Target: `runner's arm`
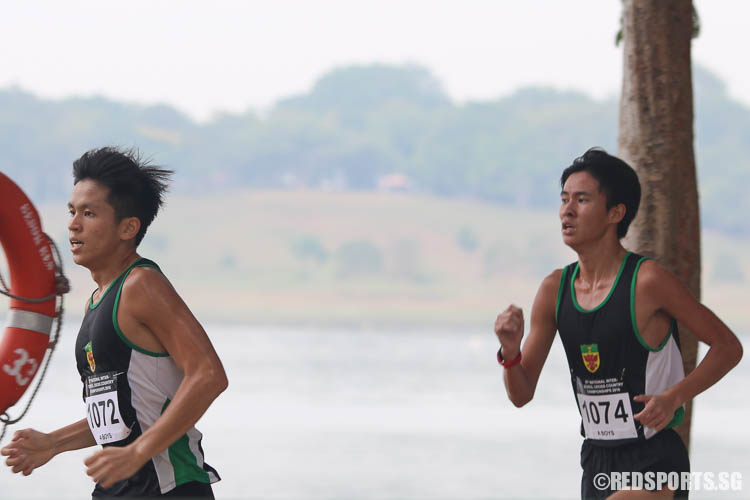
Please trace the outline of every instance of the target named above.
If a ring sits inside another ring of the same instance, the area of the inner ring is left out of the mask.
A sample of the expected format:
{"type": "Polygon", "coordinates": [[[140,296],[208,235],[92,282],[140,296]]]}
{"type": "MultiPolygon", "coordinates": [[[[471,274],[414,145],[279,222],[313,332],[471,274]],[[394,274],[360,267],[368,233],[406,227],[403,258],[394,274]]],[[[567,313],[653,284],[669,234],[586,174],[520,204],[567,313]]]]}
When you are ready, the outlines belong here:
{"type": "Polygon", "coordinates": [[[207,335],[202,327],[179,296],[164,278],[157,276],[158,286],[149,285],[147,293],[153,296],[143,301],[141,312],[145,313],[141,319],[162,343],[184,375],[172,401],[164,412],[151,427],[134,443],[142,456],[152,457],[172,444],[195,424],[205,412],[217,396],[227,388],[228,382],[223,366],[207,335]],[[171,316],[162,312],[170,310],[171,316]]]}
{"type": "Polygon", "coordinates": [[[665,418],[667,423],[676,409],[716,383],[740,361],[743,352],[742,345],[732,331],[708,308],[696,300],[687,288],[671,273],[652,261],[645,261],[640,270],[637,285],[637,294],[644,294],[646,299],[655,303],[657,307],[689,329],[697,338],[709,346],[707,353],[695,369],[677,384],[660,395],[643,395],[636,399],[647,403],[655,396],[660,396],[656,403],[652,403],[653,409],[645,408],[642,416],[636,416],[645,425],[649,422],[656,425],[649,426],[659,428],[665,418]]]}
{"type": "MultiPolygon", "coordinates": [[[[504,380],[508,396],[515,406],[520,407],[530,402],[533,398],[539,377],[555,337],[556,329],[555,313],[557,292],[561,274],[561,270],[557,270],[545,278],[539,288],[532,308],[529,335],[521,350],[520,345],[520,338],[511,340],[507,345],[501,340],[503,358],[508,362],[518,357],[519,349],[522,353],[522,358],[520,363],[504,370],[504,380]]],[[[523,333],[523,321],[521,315],[521,337],[523,333]]],[[[496,322],[496,333],[498,325],[496,322]]]]}
{"type": "Polygon", "coordinates": [[[131,476],[148,460],[171,445],[195,424],[213,401],[228,386],[227,378],[221,362],[204,330],[166,278],[156,272],[144,272],[131,275],[127,286],[123,288],[123,305],[134,318],[151,331],[170,355],[184,376],[171,402],[154,424],[132,443],[124,448],[107,447],[85,461],[90,476],[104,487],[109,487],[114,482],[131,476]]]}
{"type": "Polygon", "coordinates": [[[10,457],[5,462],[11,468],[13,473],[21,472],[25,475],[29,475],[37,468],[45,464],[56,455],[65,452],[89,447],[97,444],[91,434],[86,418],[50,433],[44,433],[31,429],[24,429],[16,432],[9,444],[2,448],[2,455],[10,457]]]}
{"type": "Polygon", "coordinates": [[[54,443],[55,455],[59,454],[63,452],[76,450],[96,445],[96,442],[91,432],[86,417],[72,424],[57,430],[49,434],[54,443]]]}

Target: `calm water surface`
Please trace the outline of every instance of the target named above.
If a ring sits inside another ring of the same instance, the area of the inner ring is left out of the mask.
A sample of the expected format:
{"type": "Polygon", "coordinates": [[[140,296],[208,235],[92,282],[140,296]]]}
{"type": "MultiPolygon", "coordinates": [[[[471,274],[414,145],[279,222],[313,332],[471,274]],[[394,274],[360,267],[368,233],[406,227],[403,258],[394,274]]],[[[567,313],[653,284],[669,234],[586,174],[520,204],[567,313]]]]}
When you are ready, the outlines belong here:
{"type": "MultiPolygon", "coordinates": [[[[578,418],[561,345],[556,341],[543,372],[534,402],[518,410],[507,400],[495,356],[497,342],[491,330],[477,331],[294,329],[213,326],[206,327],[225,364],[231,385],[199,423],[207,459],[224,478],[214,486],[217,499],[394,499],[579,498],[580,483],[578,418]]],[[[746,424],[750,409],[746,395],[750,372],[745,361],[717,386],[697,399],[693,431],[692,468],[696,471],[739,471],[750,484],[750,431],[746,424]]],[[[24,424],[46,432],[84,417],[72,352],[77,323],[69,321],[46,382],[24,424]]],[[[13,476],[4,465],[0,471],[0,499],[61,498],[88,498],[92,487],[82,463],[92,449],[61,455],[28,477],[13,476]]],[[[691,498],[748,498],[750,494],[739,492],[692,492],[691,498]]]]}

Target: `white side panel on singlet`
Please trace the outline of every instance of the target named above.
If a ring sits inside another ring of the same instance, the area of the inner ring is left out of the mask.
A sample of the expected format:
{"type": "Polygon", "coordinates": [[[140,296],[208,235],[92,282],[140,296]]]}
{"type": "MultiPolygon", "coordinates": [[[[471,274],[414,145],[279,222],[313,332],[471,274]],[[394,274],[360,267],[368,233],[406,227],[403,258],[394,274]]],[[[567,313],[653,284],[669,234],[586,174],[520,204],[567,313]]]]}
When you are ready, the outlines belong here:
{"type": "MultiPolygon", "coordinates": [[[[140,426],[143,432],[150,428],[161,414],[168,400],[172,399],[183,377],[182,373],[177,367],[171,357],[155,357],[133,350],[128,371],[128,381],[131,387],[132,406],[136,411],[136,415],[140,426]]],[[[166,449],[152,458],[162,492],[170,491],[175,485],[175,467],[170,458],[169,449],[166,449]]],[[[199,443],[203,435],[194,427],[186,433],[188,437],[188,448],[193,454],[198,467],[203,467],[203,458],[199,448],[199,443]]],[[[219,479],[213,474],[208,474],[212,482],[219,479]]]]}
{"type": "MultiPolygon", "coordinates": [[[[658,351],[651,351],[647,360],[645,378],[645,394],[650,395],[657,395],[662,393],[681,381],[684,377],[684,372],[681,354],[673,335],[671,333],[669,339],[662,349],[658,351]]],[[[648,427],[644,427],[644,435],[647,440],[656,434],[656,430],[648,427]]]]}

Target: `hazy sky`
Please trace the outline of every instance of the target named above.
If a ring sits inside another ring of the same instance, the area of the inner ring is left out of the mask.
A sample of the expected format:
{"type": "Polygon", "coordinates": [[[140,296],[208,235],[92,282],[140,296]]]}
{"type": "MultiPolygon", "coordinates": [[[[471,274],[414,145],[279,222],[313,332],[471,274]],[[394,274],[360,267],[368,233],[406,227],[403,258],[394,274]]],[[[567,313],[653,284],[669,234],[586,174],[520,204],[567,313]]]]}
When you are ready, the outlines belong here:
{"type": "MultiPolygon", "coordinates": [[[[374,63],[416,63],[428,67],[443,84],[447,93],[457,101],[490,99],[506,95],[522,85],[540,85],[579,89],[599,98],[617,94],[621,84],[621,50],[613,46],[621,9],[620,0],[398,0],[360,1],[356,0],[172,1],[28,1],[0,0],[0,89],[14,85],[45,97],[104,95],[111,98],[144,103],[167,102],[201,120],[220,110],[232,112],[266,108],[279,98],[309,90],[317,78],[335,66],[374,63]]],[[[749,0],[695,0],[702,22],[702,34],[693,44],[693,59],[727,81],[731,95],[750,106],[750,65],[744,63],[750,5],[749,0]]]]}

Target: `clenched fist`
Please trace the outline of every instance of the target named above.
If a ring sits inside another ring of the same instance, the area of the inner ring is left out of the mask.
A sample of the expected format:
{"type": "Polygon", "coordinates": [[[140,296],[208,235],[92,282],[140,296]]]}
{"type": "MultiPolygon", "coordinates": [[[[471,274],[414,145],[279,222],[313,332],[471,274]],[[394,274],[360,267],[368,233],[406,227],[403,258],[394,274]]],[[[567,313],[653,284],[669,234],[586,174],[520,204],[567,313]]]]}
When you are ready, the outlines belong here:
{"type": "Polygon", "coordinates": [[[503,349],[503,357],[507,360],[515,359],[520,351],[521,340],[523,336],[524,328],[523,310],[511,304],[506,310],[499,314],[496,320],[494,330],[503,349]]]}
{"type": "Polygon", "coordinates": [[[55,454],[53,441],[48,434],[42,433],[32,429],[25,429],[16,432],[11,442],[0,450],[0,454],[9,457],[6,461],[7,465],[12,468],[13,473],[21,472],[28,477],[35,469],[47,463],[55,454]]]}

